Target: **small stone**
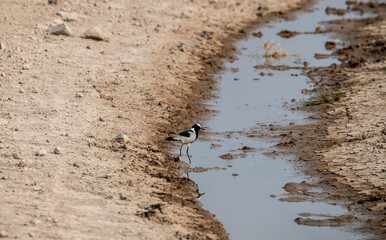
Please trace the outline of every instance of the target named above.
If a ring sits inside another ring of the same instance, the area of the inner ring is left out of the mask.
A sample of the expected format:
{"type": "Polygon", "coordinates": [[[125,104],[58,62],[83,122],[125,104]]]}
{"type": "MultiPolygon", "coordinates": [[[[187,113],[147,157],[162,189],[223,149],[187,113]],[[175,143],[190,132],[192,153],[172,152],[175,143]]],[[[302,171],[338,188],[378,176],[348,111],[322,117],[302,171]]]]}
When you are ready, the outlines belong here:
{"type": "Polygon", "coordinates": [[[91,39],[101,41],[105,40],[105,36],[104,35],[100,29],[96,27],[91,27],[91,28],[87,30],[84,34],[84,37],[88,39],[91,39]]]}
{"type": "Polygon", "coordinates": [[[56,14],[62,17],[64,21],[68,21],[66,22],[73,21],[77,21],[78,19],[78,15],[75,13],[70,13],[62,11],[58,11],[56,14]]]}
{"type": "Polygon", "coordinates": [[[38,93],[38,89],[35,87],[34,86],[31,90],[32,93],[38,93]]]}
{"type": "Polygon", "coordinates": [[[22,88],[20,88],[19,91],[19,93],[24,93],[26,91],[22,88]]]}
{"type": "Polygon", "coordinates": [[[0,50],[3,49],[5,49],[5,47],[4,43],[0,42],[0,50]]]}
{"type": "Polygon", "coordinates": [[[83,94],[78,92],[78,94],[77,92],[75,96],[78,98],[83,98],[83,94]]]}
{"type": "Polygon", "coordinates": [[[29,70],[30,69],[30,65],[28,64],[23,64],[22,66],[22,70],[29,70]]]}
{"type": "Polygon", "coordinates": [[[58,146],[55,147],[53,152],[55,153],[53,154],[61,154],[62,152],[60,147],[58,146]]]}
{"type": "Polygon", "coordinates": [[[334,49],[336,47],[336,43],[332,41],[327,41],[325,44],[325,49],[330,50],[334,49]]]}
{"type": "Polygon", "coordinates": [[[295,124],[295,122],[290,122],[289,125],[294,126],[295,124]]]}
{"type": "Polygon", "coordinates": [[[50,32],[51,34],[56,35],[61,35],[70,36],[72,35],[72,31],[71,30],[67,25],[68,24],[62,23],[64,24],[61,24],[51,27],[50,32]]]}
{"type": "Polygon", "coordinates": [[[120,193],[119,196],[120,194],[120,200],[127,200],[127,196],[124,195],[120,193]]]}
{"type": "Polygon", "coordinates": [[[178,48],[181,52],[185,52],[186,50],[186,45],[183,43],[181,43],[177,46],[178,48]]]}
{"type": "Polygon", "coordinates": [[[120,143],[127,143],[129,140],[129,138],[123,133],[119,133],[113,140],[120,143]]]}
{"type": "Polygon", "coordinates": [[[0,139],[0,143],[4,143],[4,139],[0,139]]]}
{"type": "Polygon", "coordinates": [[[36,156],[45,156],[47,153],[45,150],[41,149],[36,152],[35,153],[36,156]]]}
{"type": "Polygon", "coordinates": [[[48,4],[52,4],[56,5],[60,4],[61,0],[48,0],[48,4]]]}
{"type": "Polygon", "coordinates": [[[1,229],[0,230],[0,238],[5,238],[9,236],[7,232],[5,230],[1,229]]]}
{"type": "Polygon", "coordinates": [[[21,155],[18,153],[13,153],[12,156],[14,159],[22,159],[21,155]]]}
{"type": "Polygon", "coordinates": [[[21,168],[25,168],[27,165],[25,161],[24,160],[20,160],[20,162],[15,165],[21,168]]]}
{"type": "Polygon", "coordinates": [[[105,119],[104,118],[100,116],[99,119],[99,121],[104,122],[105,122],[105,119]]]}
{"type": "Polygon", "coordinates": [[[262,32],[254,32],[251,34],[255,37],[261,38],[263,36],[262,32]]]}

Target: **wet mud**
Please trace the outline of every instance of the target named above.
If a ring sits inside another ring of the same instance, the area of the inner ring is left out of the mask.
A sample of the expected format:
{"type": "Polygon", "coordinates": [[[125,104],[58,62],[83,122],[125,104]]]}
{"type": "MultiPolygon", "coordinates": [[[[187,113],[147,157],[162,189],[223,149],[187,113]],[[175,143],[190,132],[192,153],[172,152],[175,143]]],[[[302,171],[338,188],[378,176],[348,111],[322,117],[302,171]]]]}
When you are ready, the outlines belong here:
{"type": "MultiPolygon", "coordinates": [[[[386,230],[385,214],[386,180],[385,144],[386,140],[385,130],[386,115],[383,108],[385,104],[385,84],[386,34],[385,30],[386,22],[386,4],[377,2],[363,3],[349,0],[347,9],[326,8],[326,13],[344,16],[348,11],[369,12],[376,13],[375,17],[369,17],[361,19],[342,19],[326,22],[322,25],[326,33],[335,37],[336,41],[327,41],[324,48],[333,50],[332,55],[315,55],[316,58],[332,57],[339,60],[340,64],[333,64],[329,66],[303,69],[303,73],[309,77],[314,84],[315,88],[305,92],[310,100],[305,100],[300,108],[311,113],[310,119],[316,120],[316,123],[283,127],[279,127],[281,142],[277,145],[283,149],[287,149],[283,153],[295,153],[299,158],[294,162],[296,166],[308,175],[316,176],[319,180],[311,185],[322,188],[325,194],[318,196],[326,202],[334,202],[347,208],[353,214],[337,216],[320,216],[311,214],[303,214],[295,220],[297,224],[312,226],[329,226],[354,225],[357,232],[361,232],[374,234],[369,238],[384,239],[386,230]],[[316,219],[322,217],[326,219],[316,219]]],[[[304,201],[307,197],[286,197],[284,201],[304,201]]],[[[297,188],[300,184],[295,184],[291,191],[299,192],[297,188]]]]}

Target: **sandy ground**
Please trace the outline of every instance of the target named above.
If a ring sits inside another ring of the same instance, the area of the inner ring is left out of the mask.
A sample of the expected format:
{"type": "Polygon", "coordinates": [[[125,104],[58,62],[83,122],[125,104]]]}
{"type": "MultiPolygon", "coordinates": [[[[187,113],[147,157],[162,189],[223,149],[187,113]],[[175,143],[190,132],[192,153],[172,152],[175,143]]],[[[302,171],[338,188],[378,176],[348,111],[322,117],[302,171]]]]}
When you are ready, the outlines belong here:
{"type": "MultiPolygon", "coordinates": [[[[356,212],[360,218],[353,222],[361,221],[358,231],[376,234],[375,239],[385,239],[386,229],[386,150],[386,83],[385,79],[386,69],[386,4],[374,6],[359,6],[363,11],[374,10],[379,13],[380,17],[361,20],[342,20],[329,22],[326,31],[344,40],[346,44],[338,46],[333,55],[342,60],[342,64],[324,68],[308,69],[304,70],[315,82],[317,86],[314,96],[318,96],[308,103],[324,100],[321,105],[309,106],[304,109],[315,113],[311,118],[318,122],[308,125],[291,127],[283,129],[281,146],[287,146],[290,152],[296,153],[299,157],[297,164],[306,174],[321,179],[313,185],[325,188],[324,200],[344,205],[351,211],[356,212]],[[341,99],[334,101],[330,94],[338,93],[342,95],[341,99]]],[[[341,219],[347,221],[352,222],[352,219],[341,219]]]]}
{"type": "Polygon", "coordinates": [[[176,1],[74,0],[62,0],[58,5],[48,4],[46,0],[1,0],[0,5],[0,186],[0,237],[18,238],[93,239],[165,239],[192,238],[222,239],[227,238],[224,228],[210,213],[202,209],[196,198],[196,185],[188,179],[179,177],[178,163],[171,162],[168,152],[170,148],[162,142],[168,134],[183,129],[202,119],[208,111],[202,102],[210,96],[213,88],[212,73],[219,69],[219,58],[227,56],[232,48],[228,43],[245,34],[246,29],[269,18],[269,12],[278,15],[292,8],[299,8],[301,0],[241,0],[237,1],[213,0],[176,1]],[[68,27],[67,35],[51,35],[50,28],[64,22],[68,27]],[[83,38],[90,27],[99,27],[101,41],[83,38]],[[128,137],[121,142],[112,140],[120,132],[128,137]]]}

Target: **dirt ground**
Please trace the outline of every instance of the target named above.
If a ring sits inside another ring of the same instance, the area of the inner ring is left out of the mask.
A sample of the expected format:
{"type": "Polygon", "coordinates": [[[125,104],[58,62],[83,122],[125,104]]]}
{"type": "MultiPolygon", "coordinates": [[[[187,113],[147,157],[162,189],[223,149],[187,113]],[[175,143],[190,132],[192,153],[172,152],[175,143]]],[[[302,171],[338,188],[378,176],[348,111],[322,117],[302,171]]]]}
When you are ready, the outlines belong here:
{"type": "Polygon", "coordinates": [[[279,146],[286,146],[287,150],[298,155],[297,166],[309,176],[317,177],[319,181],[313,185],[325,189],[324,200],[344,205],[359,216],[361,223],[358,231],[375,234],[375,239],[385,239],[386,229],[386,130],[386,80],[386,4],[352,6],[364,11],[375,10],[380,17],[358,20],[338,20],[327,23],[325,31],[343,40],[343,45],[337,44],[333,55],[342,61],[342,65],[334,65],[324,68],[305,69],[305,73],[313,80],[317,87],[312,94],[316,97],[307,102],[307,106],[302,109],[315,113],[312,117],[316,122],[308,125],[294,126],[282,129],[281,137],[285,136],[279,146]]]}
{"type": "Polygon", "coordinates": [[[228,56],[232,49],[231,42],[244,35],[250,27],[267,20],[272,15],[281,15],[284,11],[302,7],[303,0],[239,0],[187,1],[63,0],[56,4],[48,4],[46,0],[1,0],[0,5],[0,183],[0,238],[107,239],[168,239],[189,238],[226,239],[227,235],[222,225],[207,211],[202,208],[196,197],[197,185],[187,178],[180,178],[179,163],[174,163],[168,154],[170,148],[162,141],[166,136],[202,120],[209,111],[203,101],[212,96],[213,82],[210,76],[221,67],[220,59],[228,56]],[[91,36],[102,41],[85,38],[90,27],[98,27],[91,36]],[[55,36],[53,27],[63,23],[63,30],[55,36]],[[124,133],[127,137],[114,140],[118,133],[124,133]]]}

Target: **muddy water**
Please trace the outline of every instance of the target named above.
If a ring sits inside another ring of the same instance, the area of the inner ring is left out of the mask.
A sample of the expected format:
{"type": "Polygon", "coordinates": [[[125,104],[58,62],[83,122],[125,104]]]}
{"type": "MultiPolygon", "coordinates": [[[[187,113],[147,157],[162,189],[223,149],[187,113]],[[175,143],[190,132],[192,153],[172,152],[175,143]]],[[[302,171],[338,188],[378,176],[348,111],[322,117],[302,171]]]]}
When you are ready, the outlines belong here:
{"type": "MultiPolygon", "coordinates": [[[[346,8],[345,1],[320,1],[312,11],[305,12],[298,16],[296,20],[288,21],[281,20],[255,30],[263,34],[261,38],[250,35],[246,40],[236,43],[239,50],[236,61],[226,63],[227,71],[218,75],[219,89],[219,98],[210,103],[218,113],[206,125],[206,132],[190,149],[192,160],[191,168],[199,167],[211,170],[203,172],[192,172],[188,175],[199,185],[200,192],[205,194],[200,199],[206,209],[212,212],[224,225],[231,239],[359,239],[366,237],[348,231],[354,225],[339,227],[315,227],[299,225],[294,220],[303,213],[322,214],[332,217],[350,213],[338,206],[322,202],[311,194],[295,194],[295,202],[287,198],[294,196],[287,193],[282,187],[289,182],[313,181],[313,179],[296,171],[291,163],[291,156],[282,157],[274,154],[276,142],[263,137],[265,132],[278,125],[287,125],[292,122],[299,124],[309,121],[306,113],[293,110],[305,96],[301,94],[301,89],[312,89],[312,82],[301,74],[301,70],[292,69],[285,71],[271,70],[267,65],[278,66],[303,67],[305,62],[310,66],[324,66],[340,62],[333,58],[316,59],[314,54],[330,54],[331,50],[325,50],[325,41],[332,41],[328,35],[320,34],[301,34],[288,39],[280,37],[276,34],[283,30],[303,32],[313,32],[317,26],[323,27],[319,22],[340,18],[354,18],[363,17],[356,13],[347,13],[343,16],[329,15],[325,12],[326,7],[346,8]],[[282,56],[275,58],[262,55],[276,51],[282,56]],[[264,49],[263,40],[275,43],[268,49],[264,49]],[[256,68],[255,65],[266,65],[256,68]],[[251,148],[242,150],[244,146],[251,148]],[[219,158],[225,154],[224,158],[219,158]]],[[[319,189],[306,189],[311,193],[323,192],[319,189]]],[[[322,219],[327,217],[310,217],[314,219],[322,219]]]]}

